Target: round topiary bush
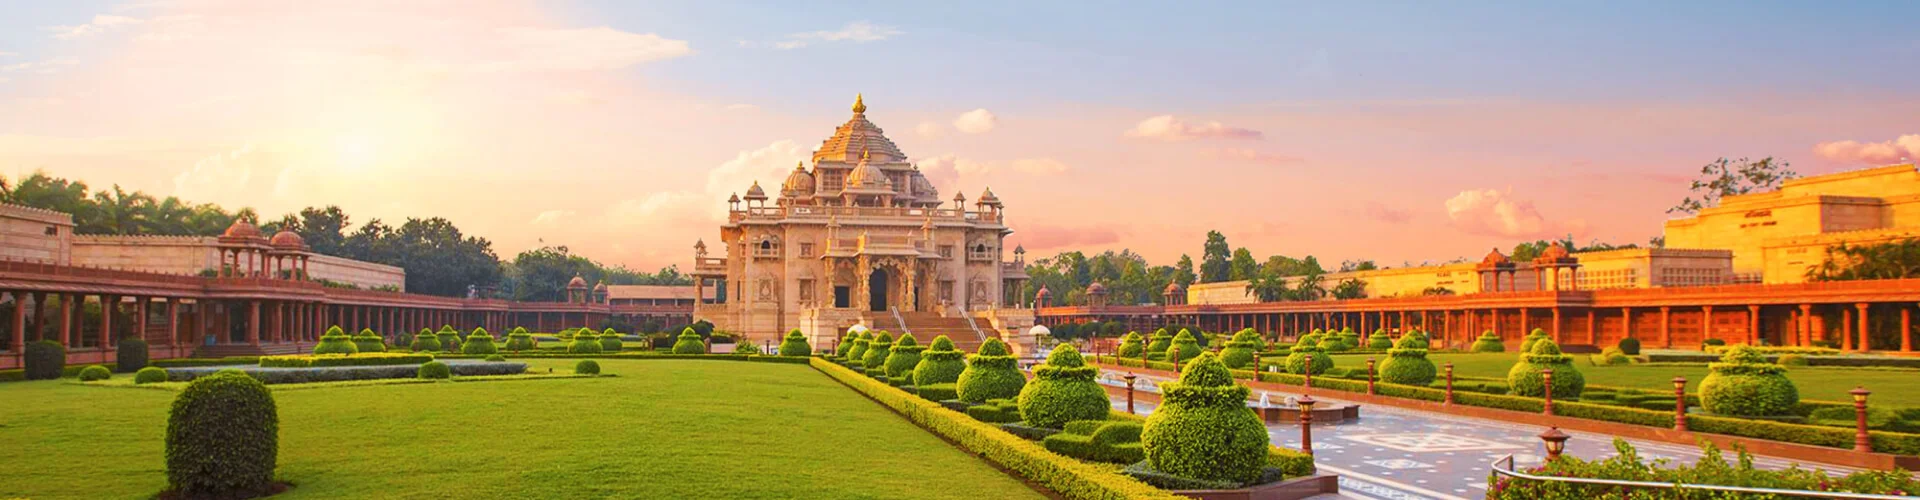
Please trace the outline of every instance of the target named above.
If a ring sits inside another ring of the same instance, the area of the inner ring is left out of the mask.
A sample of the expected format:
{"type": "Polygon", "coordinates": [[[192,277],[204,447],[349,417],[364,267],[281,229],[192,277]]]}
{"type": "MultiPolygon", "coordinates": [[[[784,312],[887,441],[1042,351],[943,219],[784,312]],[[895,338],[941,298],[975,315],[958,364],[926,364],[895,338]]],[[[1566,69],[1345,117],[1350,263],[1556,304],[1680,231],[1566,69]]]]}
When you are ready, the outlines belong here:
{"type": "Polygon", "coordinates": [[[1123,358],[1140,358],[1145,352],[1145,345],[1141,336],[1138,332],[1129,332],[1123,336],[1117,350],[1117,356],[1123,358]]]}
{"type": "Polygon", "coordinates": [[[1636,356],[1640,354],[1641,350],[1641,342],[1637,338],[1627,337],[1620,340],[1617,346],[1624,354],[1631,356],[1636,356]]]}
{"type": "Polygon", "coordinates": [[[358,353],[359,349],[350,336],[345,333],[340,327],[336,325],[326,330],[320,338],[318,343],[313,350],[313,354],[345,354],[349,355],[358,353]]]}
{"type": "Polygon", "coordinates": [[[494,337],[488,331],[483,328],[476,328],[473,332],[469,334],[462,346],[462,353],[472,355],[486,355],[495,354],[498,352],[494,337]]]}
{"type": "Polygon", "coordinates": [[[103,365],[92,365],[84,368],[78,375],[79,380],[85,382],[111,379],[111,371],[103,365]]]}
{"type": "Polygon", "coordinates": [[[1196,357],[1203,351],[1194,333],[1183,328],[1179,333],[1174,336],[1170,343],[1167,360],[1174,360],[1173,350],[1178,349],[1178,359],[1183,363],[1196,357]]]}
{"type": "Polygon", "coordinates": [[[1344,327],[1338,336],[1342,343],[1344,350],[1348,350],[1357,349],[1361,344],[1361,339],[1359,334],[1353,331],[1351,327],[1344,327]]]}
{"type": "Polygon", "coordinates": [[[412,352],[421,353],[440,351],[442,346],[436,334],[431,331],[423,328],[420,333],[415,336],[409,347],[412,352]]]}
{"type": "Polygon", "coordinates": [[[441,329],[434,334],[440,342],[440,349],[446,352],[457,352],[461,349],[459,335],[450,325],[443,325],[441,329]]]}
{"type": "Polygon", "coordinates": [[[41,340],[27,344],[25,351],[25,375],[27,380],[49,380],[58,379],[63,375],[66,359],[65,347],[60,344],[50,340],[41,340]]]}
{"type": "Polygon", "coordinates": [[[586,329],[580,329],[575,332],[568,346],[568,353],[573,354],[598,354],[602,352],[602,345],[593,331],[586,329]]]}
{"type": "Polygon", "coordinates": [[[686,327],[678,336],[671,351],[675,354],[706,354],[706,347],[699,334],[692,327],[686,327]]]}
{"type": "Polygon", "coordinates": [[[601,373],[600,365],[595,360],[580,360],[576,365],[574,370],[576,374],[597,375],[601,373]]]}
{"type": "MultiPolygon", "coordinates": [[[[1231,369],[1244,369],[1251,368],[1254,354],[1263,348],[1263,340],[1258,333],[1250,328],[1238,331],[1223,347],[1219,359],[1231,369]]],[[[1183,357],[1188,357],[1183,353],[1183,357]]]]}
{"type": "Polygon", "coordinates": [[[1383,329],[1378,329],[1373,334],[1368,337],[1367,346],[1368,350],[1385,350],[1393,348],[1395,343],[1383,329]]]}
{"type": "Polygon", "coordinates": [[[497,354],[493,354],[485,357],[484,360],[490,362],[503,362],[507,360],[503,355],[497,354]]]}
{"type": "Polygon", "coordinates": [[[1168,350],[1171,346],[1172,337],[1165,328],[1160,328],[1148,337],[1148,343],[1145,349],[1145,353],[1151,357],[1154,355],[1159,355],[1159,359],[1163,359],[1168,350]]]}
{"type": "Polygon", "coordinates": [[[955,349],[955,344],[945,335],[934,337],[929,349],[921,353],[919,362],[912,370],[913,386],[924,387],[937,384],[950,384],[958,381],[962,372],[967,369],[964,353],[955,349]]]}
{"type": "Polygon", "coordinates": [[[252,498],[272,494],[278,447],[278,424],[277,407],[270,391],[259,381],[238,372],[221,371],[192,381],[172,403],[165,442],[169,498],[252,498]]]}
{"type": "Polygon", "coordinates": [[[894,339],[890,332],[881,331],[876,334],[874,339],[868,343],[867,348],[862,355],[862,364],[871,374],[875,370],[884,370],[886,359],[890,354],[894,339]]]}
{"type": "Polygon", "coordinates": [[[122,340],[116,349],[116,372],[129,373],[145,367],[149,364],[149,351],[147,341],[136,338],[122,340]]]}
{"type": "Polygon", "coordinates": [[[847,357],[854,344],[858,339],[858,333],[849,329],[834,345],[832,355],[843,358],[847,357]]]}
{"type": "Polygon", "coordinates": [[[1317,335],[1310,334],[1302,337],[1291,349],[1285,364],[1287,372],[1295,374],[1305,374],[1309,372],[1316,375],[1324,373],[1333,368],[1334,364],[1332,357],[1321,346],[1325,344],[1317,335]],[[1306,359],[1309,354],[1312,358],[1312,365],[1308,367],[1306,359]]]}
{"type": "Polygon", "coordinates": [[[923,352],[927,346],[920,346],[911,334],[907,333],[902,335],[894,344],[884,362],[885,373],[890,380],[895,379],[910,378],[913,371],[921,361],[923,352]]]}
{"type": "Polygon", "coordinates": [[[1709,364],[1710,372],[1700,383],[1700,396],[1702,407],[1713,414],[1733,416],[1773,416],[1787,414],[1799,401],[1798,389],[1787,376],[1785,367],[1767,362],[1763,354],[1752,346],[1738,345],[1727,350],[1720,362],[1709,364]]]}
{"type": "Polygon", "coordinates": [[[1379,368],[1380,379],[1385,382],[1399,384],[1424,386],[1432,382],[1438,373],[1434,363],[1427,358],[1426,342],[1418,336],[1410,334],[1403,336],[1388,352],[1388,357],[1379,368]]]}
{"type": "Polygon", "coordinates": [[[777,353],[782,356],[789,356],[800,357],[811,356],[812,352],[812,348],[808,343],[804,334],[799,329],[793,329],[788,332],[782,340],[777,353]]]}
{"type": "Polygon", "coordinates": [[[1550,337],[1544,329],[1535,328],[1523,338],[1520,348],[1520,352],[1525,353],[1531,353],[1533,344],[1541,340],[1546,340],[1550,337]]]}
{"type": "Polygon", "coordinates": [[[602,352],[610,353],[623,351],[624,346],[621,334],[608,327],[601,334],[599,338],[602,352]]]}
{"type": "Polygon", "coordinates": [[[1247,484],[1261,478],[1268,454],[1269,438],[1261,419],[1245,408],[1249,389],[1234,382],[1227,368],[1209,353],[1200,355],[1182,374],[1178,382],[1161,383],[1163,402],[1146,420],[1141,437],[1147,462],[1156,471],[1186,478],[1247,484]]]}
{"type": "Polygon", "coordinates": [[[1470,348],[1470,352],[1504,352],[1504,344],[1501,338],[1491,330],[1487,330],[1477,338],[1470,348]]]}
{"type": "Polygon", "coordinates": [[[1797,354],[1783,354],[1777,359],[1776,363],[1782,366],[1789,367],[1800,367],[1809,366],[1809,360],[1805,355],[1797,354]]]}
{"type": "Polygon", "coordinates": [[[134,380],[135,384],[145,384],[165,382],[169,381],[169,376],[167,372],[164,368],[151,366],[140,369],[136,374],[134,380]]]}
{"type": "Polygon", "coordinates": [[[1017,405],[1023,421],[1027,426],[1054,429],[1063,428],[1067,422],[1078,420],[1105,420],[1112,406],[1106,393],[1095,380],[1099,370],[1095,367],[1086,365],[1077,350],[1068,343],[1054,348],[1043,365],[1034,368],[1035,378],[1024,386],[1017,397],[1017,405]]]}
{"type": "Polygon", "coordinates": [[[1549,368],[1553,369],[1553,394],[1558,398],[1577,399],[1585,387],[1583,374],[1572,364],[1572,356],[1563,354],[1551,338],[1533,341],[1532,348],[1510,370],[1508,376],[1509,394],[1532,397],[1544,397],[1545,391],[1542,370],[1549,368]]]}
{"type": "Polygon", "coordinates": [[[864,356],[872,341],[872,332],[863,332],[856,336],[846,354],[847,365],[856,369],[864,366],[864,356]]]}
{"type": "Polygon", "coordinates": [[[516,327],[508,335],[506,348],[510,351],[517,352],[521,351],[534,350],[537,345],[530,334],[522,327],[516,327]]]}
{"type": "Polygon", "coordinates": [[[439,361],[431,361],[421,365],[417,370],[417,377],[421,379],[449,379],[452,374],[449,366],[443,362],[439,361]]]}
{"type": "Polygon", "coordinates": [[[967,359],[967,365],[957,378],[957,391],[960,400],[970,403],[983,403],[990,399],[1016,398],[1028,381],[1017,365],[1017,358],[1012,356],[1005,343],[997,338],[989,338],[978,350],[976,354],[967,359]]]}
{"type": "Polygon", "coordinates": [[[391,342],[391,346],[410,346],[413,341],[414,335],[402,330],[396,332],[391,342]]]}
{"type": "Polygon", "coordinates": [[[375,352],[386,352],[385,340],[378,334],[370,329],[363,329],[351,339],[355,346],[358,352],[368,353],[375,352]]]}

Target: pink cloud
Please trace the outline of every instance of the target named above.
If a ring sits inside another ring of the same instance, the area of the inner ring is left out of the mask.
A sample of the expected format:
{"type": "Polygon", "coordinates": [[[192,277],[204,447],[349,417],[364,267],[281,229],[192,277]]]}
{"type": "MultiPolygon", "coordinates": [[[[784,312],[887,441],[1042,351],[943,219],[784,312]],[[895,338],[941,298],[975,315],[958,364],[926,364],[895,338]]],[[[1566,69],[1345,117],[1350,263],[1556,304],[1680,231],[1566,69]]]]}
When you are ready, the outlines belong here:
{"type": "Polygon", "coordinates": [[[1364,207],[1364,215],[1371,219],[1391,224],[1404,224],[1410,221],[1413,216],[1409,210],[1392,208],[1377,202],[1367,202],[1364,207]]]}
{"type": "Polygon", "coordinates": [[[1015,242],[1026,247],[1030,251],[1066,248],[1086,250],[1081,247],[1118,243],[1121,238],[1121,233],[1112,227],[1104,226],[1074,227],[1027,224],[1021,226],[1014,238],[1015,242]]]}
{"type": "Polygon", "coordinates": [[[1514,198],[1511,192],[1488,189],[1463,191],[1444,203],[1451,223],[1458,229],[1469,234],[1515,238],[1535,238],[1585,232],[1585,221],[1549,222],[1538,210],[1530,200],[1514,198]]]}
{"type": "Polygon", "coordinates": [[[1241,148],[1223,148],[1216,150],[1212,150],[1201,153],[1203,158],[1247,162],[1271,165],[1286,165],[1297,164],[1305,162],[1304,158],[1241,148]]]}
{"type": "Polygon", "coordinates": [[[1124,133],[1125,136],[1166,141],[1182,141],[1194,139],[1209,138],[1252,140],[1260,140],[1263,136],[1260,131],[1244,128],[1228,126],[1220,122],[1190,123],[1170,115],[1160,115],[1143,120],[1124,133]]]}
{"type": "Polygon", "coordinates": [[[1874,143],[1863,143],[1851,140],[1823,142],[1816,145],[1813,150],[1817,155],[1831,160],[1879,165],[1888,165],[1920,158],[1920,134],[1906,134],[1893,140],[1874,143]]]}

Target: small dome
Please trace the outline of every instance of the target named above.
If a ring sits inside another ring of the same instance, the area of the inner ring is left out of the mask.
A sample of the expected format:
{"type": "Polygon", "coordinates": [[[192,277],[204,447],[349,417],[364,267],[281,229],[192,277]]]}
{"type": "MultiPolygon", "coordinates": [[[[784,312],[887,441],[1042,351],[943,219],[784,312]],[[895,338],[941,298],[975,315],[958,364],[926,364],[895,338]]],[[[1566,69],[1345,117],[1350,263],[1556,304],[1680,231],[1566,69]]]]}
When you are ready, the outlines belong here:
{"type": "Polygon", "coordinates": [[[1031,335],[1050,335],[1051,333],[1050,329],[1043,325],[1036,325],[1030,329],[1028,333],[1031,335]]]}
{"type": "Polygon", "coordinates": [[[917,198],[931,202],[939,202],[939,191],[933,185],[929,179],[920,172],[916,170],[911,174],[911,182],[913,193],[917,198]]]}
{"type": "Polygon", "coordinates": [[[282,230],[274,235],[270,240],[270,245],[277,248],[286,249],[293,249],[297,250],[305,248],[304,240],[299,234],[286,230],[282,230]]]}
{"type": "Polygon", "coordinates": [[[1165,288],[1164,293],[1169,295],[1174,294],[1180,293],[1181,289],[1179,284],[1176,282],[1170,282],[1168,286],[1165,288]]]}
{"type": "Polygon", "coordinates": [[[782,197],[802,197],[814,195],[815,189],[815,181],[812,175],[806,171],[803,162],[796,166],[795,170],[791,173],[782,186],[782,197]]]}
{"type": "Polygon", "coordinates": [[[1555,242],[1541,253],[1535,260],[1539,262],[1550,262],[1570,257],[1568,250],[1557,242],[1555,242]]]}
{"type": "Polygon", "coordinates": [[[1043,285],[1036,293],[1036,298],[1042,298],[1050,296],[1050,291],[1047,287],[1043,285]]]}
{"type": "Polygon", "coordinates": [[[734,194],[730,194],[728,201],[730,203],[737,203],[741,200],[738,194],[736,193],[734,194]]]}
{"type": "Polygon", "coordinates": [[[1098,295],[1102,295],[1108,293],[1106,288],[1101,282],[1093,282],[1087,289],[1087,294],[1098,295]]]}
{"type": "Polygon", "coordinates": [[[608,286],[605,282],[601,282],[594,287],[594,291],[599,292],[605,292],[608,290],[608,286]]]}
{"type": "Polygon", "coordinates": [[[767,195],[756,180],[747,191],[745,198],[747,200],[763,200],[767,199],[767,195]]]}
{"type": "Polygon", "coordinates": [[[845,190],[859,192],[888,192],[892,191],[890,179],[878,167],[871,164],[868,155],[863,153],[861,160],[845,180],[845,190]]]}
{"type": "Polygon", "coordinates": [[[567,288],[572,289],[584,289],[587,287],[586,282],[583,277],[576,275],[567,283],[567,288]]]}
{"type": "Polygon", "coordinates": [[[1503,254],[1495,247],[1490,253],[1483,258],[1481,264],[1485,265],[1500,264],[1510,264],[1511,260],[1507,256],[1503,254]]]}
{"type": "Polygon", "coordinates": [[[978,200],[976,204],[987,206],[999,207],[1002,206],[1001,202],[993,193],[990,188],[987,188],[978,200]]]}
{"type": "Polygon", "coordinates": [[[224,231],[223,236],[231,238],[260,238],[264,237],[260,230],[254,225],[243,219],[237,219],[224,231]]]}

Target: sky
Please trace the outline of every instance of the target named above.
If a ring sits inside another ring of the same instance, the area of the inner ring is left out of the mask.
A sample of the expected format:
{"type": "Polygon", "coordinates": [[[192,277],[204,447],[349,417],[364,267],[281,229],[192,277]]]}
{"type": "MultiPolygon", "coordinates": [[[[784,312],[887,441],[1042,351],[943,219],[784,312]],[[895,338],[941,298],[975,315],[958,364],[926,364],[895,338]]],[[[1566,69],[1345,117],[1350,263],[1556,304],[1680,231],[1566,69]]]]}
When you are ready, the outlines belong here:
{"type": "Polygon", "coordinates": [[[562,245],[600,261],[643,269],[690,264],[695,239],[717,240],[728,197],[756,181],[774,187],[847,117],[855,93],[864,94],[869,116],[929,175],[944,196],[992,189],[1007,204],[1010,238],[1034,255],[1129,248],[1160,265],[1199,251],[1209,229],[1257,255],[1315,255],[1323,262],[1370,258],[1384,265],[1445,261],[1544,237],[1643,244],[1659,230],[1701,165],[1721,157],[1777,157],[1807,175],[1895,163],[1920,155],[1920,2],[1692,2],[1205,2],[886,2],[368,1],[0,1],[0,174],[15,178],[33,171],[231,207],[252,206],[269,219],[308,206],[340,205],[358,222],[439,216],[491,241],[504,258],[541,245],[562,245]]]}

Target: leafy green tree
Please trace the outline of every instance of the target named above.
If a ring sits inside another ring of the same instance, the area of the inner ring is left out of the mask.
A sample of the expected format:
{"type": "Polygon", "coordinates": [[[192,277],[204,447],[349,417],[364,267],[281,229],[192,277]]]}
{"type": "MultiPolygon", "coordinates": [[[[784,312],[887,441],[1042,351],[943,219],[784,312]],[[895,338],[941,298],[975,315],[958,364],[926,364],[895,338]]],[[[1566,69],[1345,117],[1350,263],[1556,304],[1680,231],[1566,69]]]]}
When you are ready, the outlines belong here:
{"type": "Polygon", "coordinates": [[[1379,268],[1375,262],[1371,260],[1360,260],[1356,261],[1343,261],[1338,272],[1350,272],[1376,270],[1379,268]]]}
{"type": "Polygon", "coordinates": [[[1175,267],[1172,277],[1172,281],[1179,283],[1182,288],[1187,287],[1197,280],[1192,259],[1189,255],[1182,254],[1175,267]]]}
{"type": "Polygon", "coordinates": [[[1678,204],[1669,209],[1668,213],[1696,214],[1703,209],[1717,206],[1722,197],[1778,189],[1784,181],[1796,178],[1800,175],[1792,169],[1788,162],[1770,157],[1754,160],[1743,158],[1732,160],[1723,157],[1700,167],[1700,177],[1690,183],[1691,194],[1678,204]]]}
{"type": "Polygon", "coordinates": [[[1904,239],[1888,242],[1854,245],[1843,243],[1829,247],[1821,264],[1808,268],[1806,277],[1814,281],[1833,281],[1920,278],[1920,239],[1904,239]]]}
{"type": "Polygon", "coordinates": [[[1259,270],[1258,264],[1247,249],[1243,247],[1233,252],[1229,267],[1229,280],[1251,280],[1258,274],[1259,270]]]}
{"type": "Polygon", "coordinates": [[[1356,278],[1348,278],[1341,281],[1331,292],[1333,297],[1337,299],[1356,299],[1365,297],[1365,283],[1356,278]]]}
{"type": "Polygon", "coordinates": [[[1203,250],[1200,278],[1201,283],[1229,281],[1231,273],[1230,268],[1230,248],[1223,234],[1218,231],[1209,231],[1203,250]]]}

